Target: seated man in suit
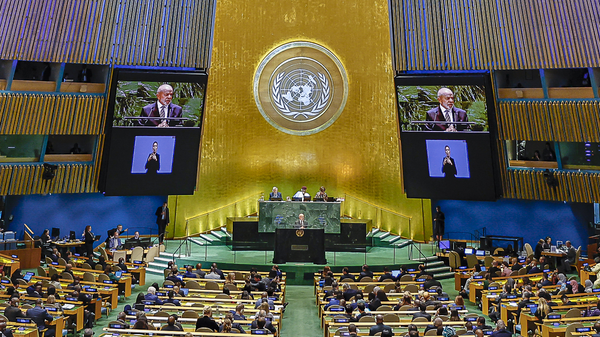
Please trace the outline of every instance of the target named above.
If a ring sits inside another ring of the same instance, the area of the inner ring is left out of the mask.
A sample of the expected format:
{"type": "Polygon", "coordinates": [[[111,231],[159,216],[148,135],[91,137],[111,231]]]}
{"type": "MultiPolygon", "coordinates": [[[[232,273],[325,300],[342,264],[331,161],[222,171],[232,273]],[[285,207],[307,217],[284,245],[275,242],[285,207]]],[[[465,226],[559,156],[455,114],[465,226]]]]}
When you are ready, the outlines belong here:
{"type": "MultiPolygon", "coordinates": [[[[53,318],[42,306],[43,300],[40,298],[38,298],[35,303],[35,307],[27,310],[26,316],[30,318],[35,322],[37,326],[39,331],[46,329],[46,322],[52,322],[53,318]]],[[[52,326],[48,326],[48,330],[46,330],[44,336],[51,337],[55,336],[55,328],[52,326]]]]}
{"type": "Polygon", "coordinates": [[[380,332],[383,334],[383,331],[387,330],[391,332],[392,328],[388,326],[383,324],[383,315],[379,314],[376,317],[376,325],[371,327],[369,333],[370,336],[374,336],[376,334],[380,332]]]}
{"type": "Polygon", "coordinates": [[[108,245],[109,249],[113,249],[116,250],[122,248],[122,243],[119,237],[119,233],[115,232],[113,236],[110,240],[108,245]]]}
{"type": "Polygon", "coordinates": [[[461,131],[469,127],[467,125],[458,123],[456,124],[450,124],[453,122],[468,122],[467,111],[454,107],[454,94],[449,88],[441,88],[438,92],[437,97],[440,104],[438,107],[430,110],[426,113],[426,120],[431,121],[444,121],[449,122],[448,124],[438,123],[426,125],[426,130],[437,131],[446,131],[450,132],[457,131],[461,131]]]}
{"type": "Polygon", "coordinates": [[[185,278],[198,278],[198,276],[194,271],[192,266],[190,265],[188,265],[186,269],[186,271],[183,276],[185,278]]]}
{"type": "Polygon", "coordinates": [[[269,195],[269,200],[272,200],[276,199],[281,200],[282,198],[282,196],[280,192],[278,192],[278,188],[277,187],[273,187],[272,191],[269,195]]]}
{"type": "Polygon", "coordinates": [[[294,225],[294,228],[299,229],[303,229],[307,227],[308,226],[308,222],[305,219],[305,218],[304,214],[300,213],[298,217],[298,221],[297,219],[294,225]]]}
{"type": "Polygon", "coordinates": [[[154,303],[158,305],[162,305],[163,303],[164,302],[160,299],[158,297],[155,293],[156,293],[156,288],[155,288],[151,286],[151,287],[148,288],[147,293],[144,297],[145,300],[150,301],[154,301],[154,303]]]}
{"type": "Polygon", "coordinates": [[[155,117],[153,118],[139,120],[141,125],[146,126],[150,126],[167,127],[181,124],[181,120],[171,120],[161,119],[158,117],[165,117],[182,118],[182,107],[172,103],[173,95],[173,87],[167,84],[162,84],[157,90],[157,102],[144,106],[140,115],[140,117],[155,117]]]}
{"type": "Polygon", "coordinates": [[[10,299],[9,306],[6,307],[4,312],[4,316],[11,322],[16,322],[16,319],[20,317],[25,317],[25,315],[24,315],[19,307],[19,299],[15,297],[14,297],[10,299]]]}
{"type": "Polygon", "coordinates": [[[207,306],[208,307],[205,307],[203,312],[203,316],[197,319],[196,324],[196,330],[201,327],[207,327],[211,329],[215,332],[219,332],[219,326],[212,318],[212,308],[207,306]]]}

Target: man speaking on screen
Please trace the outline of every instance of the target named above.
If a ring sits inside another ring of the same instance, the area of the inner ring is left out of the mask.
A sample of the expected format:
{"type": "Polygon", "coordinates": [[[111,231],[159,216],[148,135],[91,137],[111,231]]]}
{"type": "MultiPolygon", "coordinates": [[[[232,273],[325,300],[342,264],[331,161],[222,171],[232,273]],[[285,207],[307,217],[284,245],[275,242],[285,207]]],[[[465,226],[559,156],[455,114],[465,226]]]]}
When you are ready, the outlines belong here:
{"type": "Polygon", "coordinates": [[[182,108],[172,102],[173,96],[173,88],[168,84],[162,84],[157,90],[157,102],[144,106],[139,117],[152,117],[148,119],[141,119],[140,122],[143,125],[148,126],[167,127],[181,124],[181,120],[159,119],[164,117],[175,118],[182,118],[182,108]]]}
{"type": "Polygon", "coordinates": [[[443,131],[450,132],[461,131],[468,127],[468,125],[460,124],[452,124],[459,122],[468,122],[467,111],[454,107],[454,94],[449,88],[441,88],[438,92],[437,97],[440,104],[439,106],[428,111],[426,115],[426,120],[429,121],[448,122],[448,124],[441,123],[429,124],[426,125],[426,129],[432,131],[443,131]]]}

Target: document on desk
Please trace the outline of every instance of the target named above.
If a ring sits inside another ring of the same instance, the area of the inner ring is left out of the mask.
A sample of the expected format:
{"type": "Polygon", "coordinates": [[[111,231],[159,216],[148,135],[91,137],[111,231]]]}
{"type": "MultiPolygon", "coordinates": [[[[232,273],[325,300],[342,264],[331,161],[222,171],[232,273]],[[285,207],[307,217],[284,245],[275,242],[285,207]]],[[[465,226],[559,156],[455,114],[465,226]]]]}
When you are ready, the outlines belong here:
{"type": "Polygon", "coordinates": [[[70,310],[74,308],[76,306],[73,304],[66,304],[62,305],[62,308],[68,310],[70,310]]]}

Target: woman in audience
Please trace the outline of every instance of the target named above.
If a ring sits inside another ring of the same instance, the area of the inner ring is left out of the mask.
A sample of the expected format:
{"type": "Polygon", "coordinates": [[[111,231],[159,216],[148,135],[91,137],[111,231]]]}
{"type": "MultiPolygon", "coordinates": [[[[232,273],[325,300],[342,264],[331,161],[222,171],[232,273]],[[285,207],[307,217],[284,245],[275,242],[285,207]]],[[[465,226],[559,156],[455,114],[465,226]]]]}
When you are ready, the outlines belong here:
{"type": "Polygon", "coordinates": [[[136,298],[135,304],[144,304],[145,296],[146,295],[142,292],[138,293],[138,294],[136,298]]]}
{"type": "Polygon", "coordinates": [[[413,306],[412,301],[412,296],[409,292],[405,292],[402,298],[400,300],[399,298],[399,302],[393,309],[394,311],[398,311],[401,307],[407,305],[412,307],[413,306]]]}
{"type": "Polygon", "coordinates": [[[112,271],[112,267],[110,266],[106,266],[104,269],[104,274],[108,276],[110,281],[114,282],[118,282],[119,280],[119,279],[112,271]]]}
{"type": "Polygon", "coordinates": [[[13,285],[19,284],[18,283],[18,279],[23,279],[23,276],[21,272],[21,269],[16,269],[12,275],[11,277],[11,281],[13,285]]]}
{"type": "Polygon", "coordinates": [[[450,314],[450,321],[462,321],[461,316],[460,318],[458,310],[454,309],[451,309],[450,314]]]}
{"type": "Polygon", "coordinates": [[[587,279],[585,282],[585,287],[584,291],[587,293],[592,293],[593,291],[593,282],[591,280],[587,279]]]}
{"type": "Polygon", "coordinates": [[[227,274],[226,278],[224,283],[225,285],[230,284],[235,286],[235,273],[231,272],[227,274]]]}
{"type": "Polygon", "coordinates": [[[56,292],[56,288],[52,285],[49,285],[47,288],[47,294],[48,296],[52,295],[56,298],[54,299],[60,299],[60,294],[59,296],[56,292]]]}
{"type": "Polygon", "coordinates": [[[147,330],[149,329],[149,325],[147,321],[147,318],[144,311],[138,311],[136,314],[136,322],[132,329],[147,330]]]}
{"type": "Polygon", "coordinates": [[[260,306],[259,307],[259,311],[262,310],[264,310],[266,315],[265,317],[272,319],[271,320],[275,317],[270,313],[269,309],[270,310],[268,302],[262,302],[260,306]]]}
{"type": "Polygon", "coordinates": [[[62,287],[59,280],[59,275],[57,274],[55,274],[51,276],[49,284],[50,283],[52,285],[57,289],[62,289],[62,287]]]}
{"type": "Polygon", "coordinates": [[[548,314],[553,311],[552,310],[548,303],[546,299],[542,297],[540,297],[538,301],[538,306],[535,312],[535,315],[538,320],[539,323],[543,323],[543,320],[547,318],[548,314]]]}
{"type": "Polygon", "coordinates": [[[436,314],[434,318],[434,319],[439,317],[442,316],[448,316],[449,314],[448,309],[445,307],[441,306],[441,304],[439,304],[440,306],[441,307],[437,308],[436,314]]]}
{"type": "Polygon", "coordinates": [[[382,302],[389,301],[384,291],[382,290],[378,290],[374,299],[369,302],[369,309],[372,311],[376,311],[382,304],[382,302]]]}
{"type": "Polygon", "coordinates": [[[322,271],[321,274],[321,278],[322,280],[326,278],[329,274],[330,271],[331,273],[331,268],[329,266],[325,266],[322,271]]]}
{"type": "Polygon", "coordinates": [[[53,295],[49,294],[47,298],[46,305],[44,306],[49,307],[57,308],[58,310],[62,310],[62,306],[58,303],[56,301],[55,295],[53,295]]]}
{"type": "Polygon", "coordinates": [[[245,290],[241,293],[240,298],[243,299],[248,300],[253,299],[253,298],[249,292],[245,290]]]}
{"type": "Polygon", "coordinates": [[[40,235],[40,239],[43,245],[51,241],[50,233],[48,229],[44,229],[44,230],[41,236],[40,235]]]}
{"type": "Polygon", "coordinates": [[[463,298],[467,298],[470,291],[469,288],[469,286],[471,282],[474,278],[474,276],[478,275],[481,271],[481,266],[479,263],[474,266],[474,268],[475,272],[467,279],[464,286],[459,293],[463,298]]]}
{"type": "Polygon", "coordinates": [[[503,263],[502,261],[501,267],[502,271],[500,276],[503,277],[509,277],[512,273],[512,271],[510,267],[509,266],[508,262],[504,261],[503,263]]]}
{"type": "Polygon", "coordinates": [[[464,298],[462,296],[458,295],[457,295],[455,299],[454,304],[457,306],[463,307],[465,306],[464,302],[464,298]]]}
{"type": "Polygon", "coordinates": [[[584,291],[584,287],[575,280],[571,280],[566,288],[566,294],[572,294],[583,293],[584,291]]]}
{"type": "Polygon", "coordinates": [[[178,300],[174,298],[175,294],[175,292],[171,290],[171,291],[168,292],[168,299],[165,300],[164,303],[171,303],[175,305],[176,306],[181,306],[181,304],[178,300]]]}
{"type": "Polygon", "coordinates": [[[232,331],[232,323],[230,319],[226,318],[225,318],[221,327],[221,332],[226,333],[231,333],[232,331]]]}

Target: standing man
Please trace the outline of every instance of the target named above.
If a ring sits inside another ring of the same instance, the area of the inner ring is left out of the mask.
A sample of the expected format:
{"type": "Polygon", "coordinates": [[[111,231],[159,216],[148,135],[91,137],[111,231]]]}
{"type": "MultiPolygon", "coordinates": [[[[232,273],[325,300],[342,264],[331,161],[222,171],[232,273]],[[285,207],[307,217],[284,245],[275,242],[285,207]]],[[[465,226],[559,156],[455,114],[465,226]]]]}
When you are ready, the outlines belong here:
{"type": "Polygon", "coordinates": [[[157,221],[156,222],[158,226],[158,230],[159,240],[160,244],[162,244],[164,239],[165,231],[166,227],[168,226],[170,222],[169,217],[169,210],[167,206],[167,202],[165,201],[162,206],[157,209],[155,213],[157,217],[157,221]]]}
{"type": "Polygon", "coordinates": [[[182,107],[172,103],[173,95],[173,88],[168,84],[162,84],[157,90],[157,102],[143,107],[141,112],[140,117],[152,117],[148,119],[140,119],[140,123],[144,126],[148,126],[167,127],[181,124],[181,120],[174,120],[160,119],[160,117],[182,118],[182,107]]]}
{"type": "Polygon", "coordinates": [[[307,225],[308,223],[306,222],[304,214],[300,213],[302,214],[299,214],[298,219],[295,223],[294,227],[298,229],[304,229],[307,225]]]}
{"type": "Polygon", "coordinates": [[[445,214],[441,211],[441,207],[440,206],[436,206],[436,212],[434,220],[433,236],[436,241],[440,241],[443,238],[445,226],[445,214]]]}
{"type": "Polygon", "coordinates": [[[567,273],[571,272],[571,264],[575,264],[577,262],[576,259],[576,250],[572,245],[570,241],[566,241],[566,245],[567,249],[566,255],[567,256],[562,259],[562,263],[560,268],[563,273],[567,273]]]}
{"type": "Polygon", "coordinates": [[[438,92],[437,97],[440,104],[438,107],[430,110],[426,113],[426,120],[442,122],[444,121],[449,122],[448,124],[438,123],[426,125],[426,130],[435,131],[448,131],[446,132],[462,131],[469,126],[460,123],[456,124],[452,124],[450,123],[464,122],[468,122],[467,111],[454,107],[454,94],[449,88],[441,88],[438,92]]]}

